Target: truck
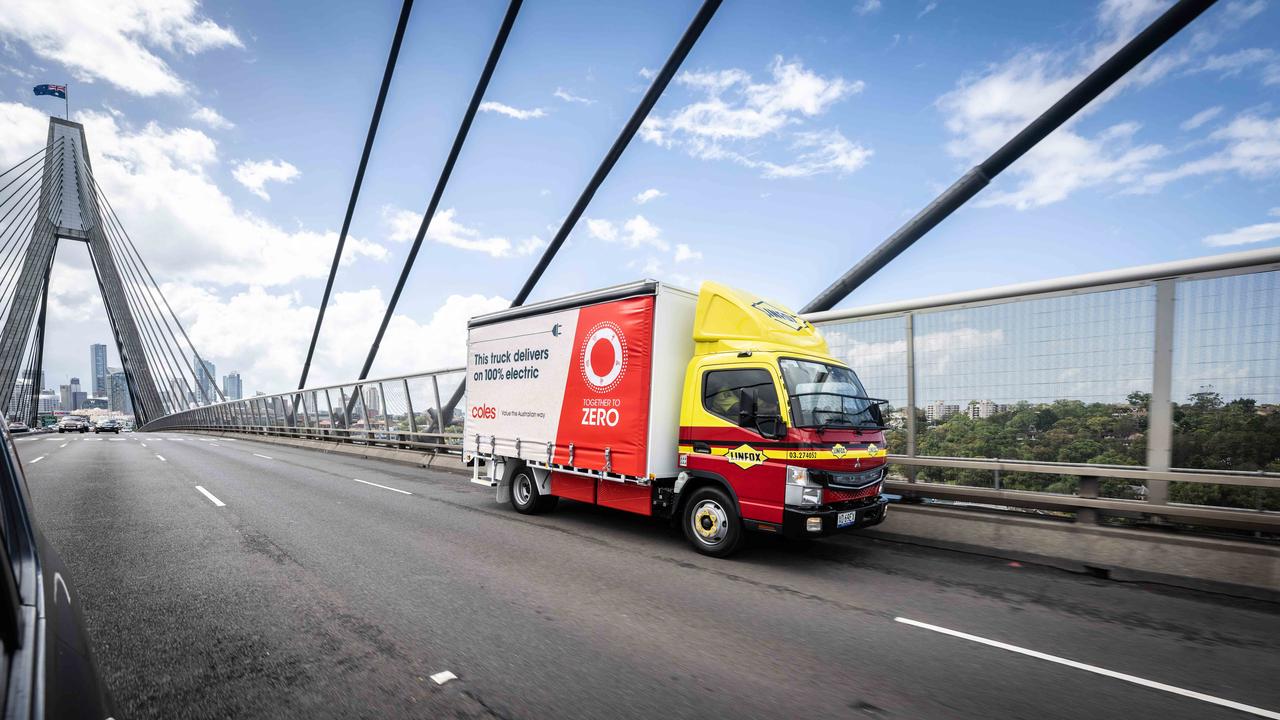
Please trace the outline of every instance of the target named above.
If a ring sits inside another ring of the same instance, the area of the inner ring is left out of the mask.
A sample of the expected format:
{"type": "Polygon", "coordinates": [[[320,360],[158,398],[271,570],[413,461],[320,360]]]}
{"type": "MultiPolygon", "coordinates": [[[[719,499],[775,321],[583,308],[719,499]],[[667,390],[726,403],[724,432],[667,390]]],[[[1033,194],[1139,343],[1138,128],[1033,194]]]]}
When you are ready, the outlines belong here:
{"type": "Polygon", "coordinates": [[[733,554],[749,531],[810,539],[879,524],[885,519],[888,501],[882,492],[887,467],[882,406],[887,402],[868,397],[854,370],[831,355],[826,342],[811,323],[780,305],[718,283],[704,282],[696,294],[651,279],[477,316],[468,320],[463,456],[471,465],[473,481],[496,489],[496,499],[527,515],[552,510],[562,498],[676,522],[696,551],[718,558],[733,554]]]}

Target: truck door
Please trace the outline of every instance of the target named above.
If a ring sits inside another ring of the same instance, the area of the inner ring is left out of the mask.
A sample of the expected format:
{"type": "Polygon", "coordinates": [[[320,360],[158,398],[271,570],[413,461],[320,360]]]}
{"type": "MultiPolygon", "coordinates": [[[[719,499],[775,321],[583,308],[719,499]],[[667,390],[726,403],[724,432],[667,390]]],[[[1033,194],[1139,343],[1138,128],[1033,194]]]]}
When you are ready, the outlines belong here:
{"type": "Polygon", "coordinates": [[[778,440],[771,438],[784,428],[776,376],[767,366],[712,367],[700,370],[697,392],[686,398],[687,422],[683,423],[680,452],[686,456],[688,470],[712,473],[726,479],[737,497],[744,518],[780,524],[785,491],[785,463],[776,449],[778,440]]]}

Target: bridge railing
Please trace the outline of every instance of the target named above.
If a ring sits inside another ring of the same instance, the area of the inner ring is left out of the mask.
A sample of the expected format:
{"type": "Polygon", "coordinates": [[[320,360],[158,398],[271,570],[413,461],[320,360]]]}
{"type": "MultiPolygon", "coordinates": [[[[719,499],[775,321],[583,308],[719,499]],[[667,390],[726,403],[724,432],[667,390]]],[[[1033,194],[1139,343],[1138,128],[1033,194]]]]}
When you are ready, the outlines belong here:
{"type": "Polygon", "coordinates": [[[835,353],[856,369],[870,393],[890,400],[888,444],[897,477],[889,487],[904,496],[956,503],[989,505],[1110,522],[1152,521],[1280,533],[1280,249],[1269,249],[811,315],[835,353]]]}
{"type": "Polygon", "coordinates": [[[462,382],[464,371],[461,367],[404,376],[363,381],[268,395],[262,395],[210,405],[168,415],[146,425],[143,430],[212,430],[333,442],[383,446],[437,453],[459,454],[462,440],[462,402],[457,409],[448,409],[448,401],[462,382]]]}
{"type": "MultiPolygon", "coordinates": [[[[1005,508],[1090,522],[1150,522],[1280,533],[1280,248],[811,315],[835,353],[856,369],[870,393],[890,400],[888,443],[894,472],[889,491],[932,502],[1005,508]]],[[[246,398],[177,413],[150,423],[144,430],[213,430],[411,449],[447,454],[459,454],[465,401],[452,410],[446,406],[465,376],[461,368],[246,398]]]]}

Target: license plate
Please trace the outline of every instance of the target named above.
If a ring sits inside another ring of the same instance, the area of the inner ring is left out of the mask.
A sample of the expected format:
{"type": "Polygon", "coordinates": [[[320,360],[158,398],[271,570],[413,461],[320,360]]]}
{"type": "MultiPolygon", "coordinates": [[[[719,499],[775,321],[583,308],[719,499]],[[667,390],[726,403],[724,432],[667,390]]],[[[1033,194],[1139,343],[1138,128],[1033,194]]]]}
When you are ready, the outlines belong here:
{"type": "Polygon", "coordinates": [[[857,518],[857,510],[853,511],[849,511],[838,513],[836,527],[846,527],[855,523],[857,518]]]}

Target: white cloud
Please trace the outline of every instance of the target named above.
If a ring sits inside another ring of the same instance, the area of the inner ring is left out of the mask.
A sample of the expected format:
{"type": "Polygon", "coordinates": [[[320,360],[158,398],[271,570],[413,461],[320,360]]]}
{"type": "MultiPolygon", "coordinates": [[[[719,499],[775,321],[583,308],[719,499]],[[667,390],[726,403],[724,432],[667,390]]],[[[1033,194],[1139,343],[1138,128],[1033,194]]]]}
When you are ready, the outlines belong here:
{"type": "Polygon", "coordinates": [[[1270,222],[1241,227],[1225,233],[1210,235],[1203,239],[1204,244],[1217,247],[1250,244],[1280,239],[1280,222],[1270,222]]]}
{"type": "Polygon", "coordinates": [[[270,196],[265,189],[265,183],[270,182],[290,183],[300,175],[300,171],[292,164],[281,160],[268,160],[264,161],[243,161],[237,164],[233,171],[233,177],[240,183],[254,194],[265,200],[269,200],[270,196]]]}
{"type": "MultiPolygon", "coordinates": [[[[464,225],[456,219],[457,214],[454,208],[437,211],[426,234],[425,239],[460,249],[484,253],[496,258],[529,255],[546,244],[535,236],[514,244],[505,237],[487,236],[478,229],[464,225]]],[[[412,240],[416,235],[421,223],[421,213],[385,205],[382,209],[383,219],[388,229],[388,238],[395,242],[406,242],[412,240]]]]}
{"type": "Polygon", "coordinates": [[[619,242],[633,249],[643,246],[649,246],[662,251],[670,250],[670,245],[661,236],[662,230],[641,215],[637,215],[622,223],[621,229],[614,223],[605,219],[593,218],[586,218],[588,232],[597,239],[610,243],[619,242]]]}
{"type": "Polygon", "coordinates": [[[701,260],[703,256],[702,252],[697,250],[692,249],[689,245],[682,243],[678,243],[675,248],[674,261],[678,263],[694,260],[701,260]]]}
{"type": "Polygon", "coordinates": [[[191,114],[191,118],[208,126],[215,129],[229,129],[234,127],[234,123],[232,123],[215,110],[208,107],[201,107],[191,114]]]}
{"type": "Polygon", "coordinates": [[[745,70],[687,71],[677,76],[677,83],[702,93],[703,97],[667,115],[649,117],[640,130],[643,140],[666,147],[679,147],[694,157],[707,160],[728,159],[748,167],[762,169],[765,177],[794,177],[826,172],[846,173],[860,168],[871,153],[834,130],[792,130],[808,121],[825,113],[835,103],[862,91],[864,83],[837,77],[826,78],[804,68],[800,62],[785,62],[777,56],[770,67],[771,81],[757,84],[745,70]],[[790,163],[757,159],[756,145],[767,137],[780,136],[786,131],[792,131],[790,149],[799,153],[790,163]]]}
{"type": "Polygon", "coordinates": [[[583,104],[588,105],[594,104],[595,100],[575,95],[564,89],[558,87],[553,94],[553,96],[566,102],[583,104]]]}
{"type": "Polygon", "coordinates": [[[932,12],[937,8],[938,4],[937,2],[928,2],[923,8],[917,15],[917,19],[923,18],[926,15],[932,12]]]}
{"type": "Polygon", "coordinates": [[[499,102],[491,101],[485,101],[480,104],[479,110],[483,112],[495,112],[519,120],[524,120],[543,117],[547,114],[540,108],[535,108],[527,110],[513,107],[499,102]]]}
{"type": "Polygon", "coordinates": [[[854,12],[860,15],[867,15],[879,11],[882,6],[881,0],[859,0],[854,7],[854,12]]]}
{"type": "Polygon", "coordinates": [[[1180,128],[1185,131],[1193,130],[1200,127],[1211,120],[1217,117],[1225,109],[1221,106],[1214,106],[1205,109],[1197,113],[1179,125],[1180,128]]]}
{"type": "Polygon", "coordinates": [[[1220,144],[1221,148],[1207,156],[1185,162],[1174,169],[1148,173],[1130,190],[1134,192],[1153,192],[1173,181],[1188,177],[1229,173],[1235,173],[1252,178],[1264,178],[1280,174],[1280,116],[1270,118],[1249,114],[1241,114],[1230,123],[1210,133],[1209,139],[1220,144]]]}
{"type": "MultiPolygon", "coordinates": [[[[1075,85],[1083,72],[1076,64],[1065,65],[1058,56],[1048,53],[1023,53],[1003,64],[992,66],[982,75],[962,81],[959,87],[939,98],[937,105],[947,115],[946,127],[954,136],[947,146],[949,153],[968,162],[978,162],[1002,145],[1075,85]]],[[[1046,205],[1063,200],[1073,192],[1095,185],[1130,182],[1166,150],[1160,145],[1133,142],[1140,125],[1120,122],[1091,136],[1079,131],[1079,116],[1048,136],[1006,172],[1018,178],[1015,189],[986,194],[978,203],[983,206],[1006,205],[1022,209],[1046,205]]]]}
{"type": "Polygon", "coordinates": [[[642,78],[648,80],[653,80],[656,76],[657,72],[647,67],[641,67],[638,71],[638,75],[642,78]]]}
{"type": "MultiPolygon", "coordinates": [[[[154,122],[138,129],[122,125],[122,119],[108,113],[89,111],[77,113],[76,120],[85,124],[95,176],[135,243],[158,279],[176,276],[190,282],[271,286],[291,283],[300,278],[322,278],[327,275],[338,233],[300,228],[290,232],[255,214],[239,209],[208,174],[219,163],[217,144],[203,132],[189,128],[164,128],[154,122]]],[[[43,114],[9,103],[0,103],[0,139],[39,134],[39,144],[43,143],[49,121],[43,114]]],[[[386,248],[358,237],[348,237],[344,262],[348,264],[361,257],[379,260],[386,257],[386,248]]],[[[20,157],[30,153],[33,144],[20,157]]]]}
{"type": "Polygon", "coordinates": [[[7,0],[0,4],[0,37],[16,39],[28,45],[36,55],[69,67],[77,80],[88,82],[100,79],[131,93],[142,96],[184,94],[188,89],[185,83],[156,51],[191,55],[222,47],[244,47],[233,29],[220,25],[199,14],[196,0],[62,0],[55,9],[45,0],[7,0]]]}
{"type": "Polygon", "coordinates": [[[1224,78],[1240,75],[1245,69],[1255,66],[1261,66],[1261,79],[1267,85],[1280,83],[1280,60],[1274,50],[1263,48],[1247,48],[1232,53],[1211,56],[1191,72],[1217,73],[1224,78]]]}
{"type": "Polygon", "coordinates": [[[643,205],[655,199],[666,196],[667,194],[655,188],[650,188],[645,190],[633,197],[633,202],[643,205]]]}
{"type": "MultiPolygon", "coordinates": [[[[298,293],[273,294],[254,286],[225,299],[195,285],[167,284],[162,287],[202,355],[216,362],[219,370],[240,369],[248,390],[276,392],[295,386],[317,309],[301,303],[298,293]]],[[[423,323],[401,313],[394,314],[381,345],[375,368],[375,375],[395,375],[462,365],[465,357],[466,321],[471,316],[508,307],[508,299],[478,295],[451,295],[423,323]]],[[[380,290],[371,288],[362,291],[336,293],[326,314],[327,331],[321,334],[308,385],[314,387],[357,377],[369,345],[387,306],[380,290]]]]}

